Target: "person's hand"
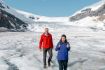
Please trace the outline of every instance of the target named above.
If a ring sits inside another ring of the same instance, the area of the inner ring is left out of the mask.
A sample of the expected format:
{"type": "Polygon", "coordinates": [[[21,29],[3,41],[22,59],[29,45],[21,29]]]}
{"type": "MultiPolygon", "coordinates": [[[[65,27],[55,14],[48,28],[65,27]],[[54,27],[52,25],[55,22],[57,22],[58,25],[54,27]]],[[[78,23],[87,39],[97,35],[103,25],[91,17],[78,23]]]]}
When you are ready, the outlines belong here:
{"type": "Polygon", "coordinates": [[[71,47],[70,46],[69,42],[67,45],[67,48],[71,47]]]}
{"type": "Polygon", "coordinates": [[[61,47],[59,43],[58,47],[60,48],[61,47]]]}
{"type": "Polygon", "coordinates": [[[42,51],[42,49],[40,48],[41,53],[42,51]]]}

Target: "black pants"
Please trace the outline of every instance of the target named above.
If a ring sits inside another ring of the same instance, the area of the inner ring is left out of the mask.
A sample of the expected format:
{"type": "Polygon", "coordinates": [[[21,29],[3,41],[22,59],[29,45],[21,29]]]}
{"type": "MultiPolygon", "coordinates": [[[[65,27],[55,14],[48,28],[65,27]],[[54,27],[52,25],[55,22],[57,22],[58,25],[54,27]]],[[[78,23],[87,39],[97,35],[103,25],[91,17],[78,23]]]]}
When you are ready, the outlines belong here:
{"type": "Polygon", "coordinates": [[[43,52],[43,62],[45,67],[46,65],[47,52],[48,52],[49,56],[48,61],[50,63],[52,59],[52,48],[45,49],[44,47],[43,52]]]}
{"type": "Polygon", "coordinates": [[[59,66],[59,70],[67,70],[68,62],[68,60],[58,60],[59,66]]]}

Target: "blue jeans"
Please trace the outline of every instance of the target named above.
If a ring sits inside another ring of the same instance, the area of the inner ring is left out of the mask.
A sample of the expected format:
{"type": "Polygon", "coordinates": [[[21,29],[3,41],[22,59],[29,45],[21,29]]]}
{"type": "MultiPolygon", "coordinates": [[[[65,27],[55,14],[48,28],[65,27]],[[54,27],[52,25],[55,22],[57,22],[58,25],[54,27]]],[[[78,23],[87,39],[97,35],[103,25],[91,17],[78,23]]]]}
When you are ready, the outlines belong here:
{"type": "Polygon", "coordinates": [[[67,70],[68,64],[68,60],[58,60],[59,66],[59,70],[67,70]]]}

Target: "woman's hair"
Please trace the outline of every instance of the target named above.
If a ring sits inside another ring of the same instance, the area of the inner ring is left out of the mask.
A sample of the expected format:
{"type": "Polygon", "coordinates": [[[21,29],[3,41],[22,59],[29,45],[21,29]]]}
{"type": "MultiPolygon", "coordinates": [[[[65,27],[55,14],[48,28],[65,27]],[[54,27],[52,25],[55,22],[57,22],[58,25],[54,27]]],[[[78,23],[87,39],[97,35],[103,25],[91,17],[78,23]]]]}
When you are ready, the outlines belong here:
{"type": "Polygon", "coordinates": [[[68,42],[65,34],[64,33],[61,37],[60,42],[62,42],[62,37],[65,37],[65,43],[67,43],[68,42]]]}

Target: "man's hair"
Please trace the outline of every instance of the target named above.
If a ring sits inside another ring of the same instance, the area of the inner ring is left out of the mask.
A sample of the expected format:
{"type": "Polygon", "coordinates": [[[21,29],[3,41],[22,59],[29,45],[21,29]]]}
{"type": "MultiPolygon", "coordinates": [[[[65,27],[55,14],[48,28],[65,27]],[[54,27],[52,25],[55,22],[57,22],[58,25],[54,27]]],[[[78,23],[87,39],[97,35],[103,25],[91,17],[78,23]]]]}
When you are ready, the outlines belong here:
{"type": "Polygon", "coordinates": [[[47,29],[49,28],[44,28],[47,29]]]}

